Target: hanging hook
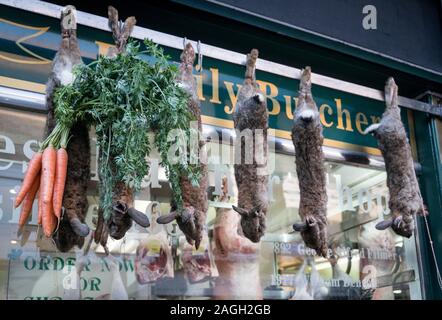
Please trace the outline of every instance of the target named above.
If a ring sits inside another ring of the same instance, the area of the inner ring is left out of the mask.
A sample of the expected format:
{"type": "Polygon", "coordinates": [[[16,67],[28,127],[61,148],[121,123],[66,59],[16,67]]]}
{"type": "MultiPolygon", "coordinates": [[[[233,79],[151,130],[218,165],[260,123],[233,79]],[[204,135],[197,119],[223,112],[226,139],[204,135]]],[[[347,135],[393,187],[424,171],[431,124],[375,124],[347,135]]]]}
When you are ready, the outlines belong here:
{"type": "Polygon", "coordinates": [[[185,36],[183,39],[183,49],[185,49],[187,41],[187,39],[185,36]]]}
{"type": "Polygon", "coordinates": [[[198,58],[198,70],[201,74],[203,70],[202,64],[203,62],[203,56],[201,50],[201,42],[199,39],[197,44],[198,58]]]}

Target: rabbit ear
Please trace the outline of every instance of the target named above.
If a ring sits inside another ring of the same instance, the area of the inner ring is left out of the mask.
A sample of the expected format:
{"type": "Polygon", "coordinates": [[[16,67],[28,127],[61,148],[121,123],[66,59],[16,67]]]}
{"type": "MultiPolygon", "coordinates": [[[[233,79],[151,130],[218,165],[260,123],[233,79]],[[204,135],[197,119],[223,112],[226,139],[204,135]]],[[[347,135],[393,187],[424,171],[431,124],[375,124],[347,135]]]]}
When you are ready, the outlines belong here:
{"type": "Polygon", "coordinates": [[[391,220],[385,220],[376,224],[375,228],[378,230],[384,230],[392,226],[393,222],[393,219],[389,219],[391,220]]]}
{"type": "Polygon", "coordinates": [[[81,222],[78,218],[73,218],[69,221],[73,231],[79,236],[84,237],[86,237],[89,233],[90,229],[89,228],[86,224],[81,222]]]}
{"type": "Polygon", "coordinates": [[[127,213],[132,219],[134,221],[139,225],[145,228],[149,227],[150,225],[150,223],[148,218],[146,215],[132,207],[127,210],[127,213]]]}
{"type": "Polygon", "coordinates": [[[119,20],[118,11],[112,6],[108,6],[108,20],[109,28],[111,29],[118,53],[124,52],[129,37],[132,32],[137,20],[132,16],[126,19],[124,25],[121,25],[119,20]]]}
{"type": "Polygon", "coordinates": [[[306,66],[302,71],[300,81],[300,91],[306,93],[311,93],[311,68],[310,66],[306,66]]]}
{"type": "Polygon", "coordinates": [[[119,41],[118,40],[120,37],[120,29],[119,24],[118,13],[117,9],[112,6],[108,6],[108,23],[113,35],[115,41],[119,41]]]}
{"type": "Polygon", "coordinates": [[[133,30],[136,23],[136,20],[134,16],[131,16],[126,19],[120,35],[120,39],[118,40],[126,42],[127,40],[130,36],[133,30]]]}
{"type": "Polygon", "coordinates": [[[245,210],[241,208],[237,207],[233,205],[232,204],[232,209],[234,210],[242,216],[246,216],[248,215],[248,211],[245,210]]]}
{"type": "Polygon", "coordinates": [[[304,105],[304,101],[310,102],[312,101],[311,92],[311,68],[307,65],[301,72],[300,78],[299,91],[298,102],[297,107],[304,105]]]}
{"type": "Polygon", "coordinates": [[[195,58],[195,52],[193,47],[191,43],[189,41],[185,46],[184,50],[183,51],[180,56],[181,63],[182,62],[186,64],[189,64],[193,65],[195,58]]]}
{"type": "Polygon", "coordinates": [[[385,93],[384,91],[385,97],[385,101],[387,106],[397,106],[398,101],[397,103],[398,88],[395,82],[393,77],[389,77],[387,81],[385,87],[385,93]]]}
{"type": "Polygon", "coordinates": [[[307,223],[305,222],[301,223],[297,223],[293,224],[293,229],[298,232],[305,231],[308,227],[307,223]]]}
{"type": "Polygon", "coordinates": [[[157,218],[157,220],[156,220],[158,224],[166,224],[171,222],[176,219],[177,213],[178,212],[174,211],[168,214],[164,215],[163,215],[157,218]]]}

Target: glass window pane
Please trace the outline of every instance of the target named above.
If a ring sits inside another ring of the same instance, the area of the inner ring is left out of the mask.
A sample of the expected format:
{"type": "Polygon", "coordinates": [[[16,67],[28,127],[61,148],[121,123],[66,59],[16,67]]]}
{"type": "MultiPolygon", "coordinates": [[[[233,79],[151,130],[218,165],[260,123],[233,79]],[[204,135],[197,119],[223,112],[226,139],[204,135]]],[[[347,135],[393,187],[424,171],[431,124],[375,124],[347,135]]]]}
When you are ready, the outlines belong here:
{"type": "MultiPolygon", "coordinates": [[[[239,215],[230,208],[236,201],[237,194],[232,165],[224,164],[220,155],[233,157],[233,147],[209,142],[209,155],[219,163],[210,163],[209,211],[207,217],[208,236],[199,250],[189,247],[175,222],[165,226],[154,225],[146,230],[134,224],[122,240],[109,239],[108,246],[114,259],[106,258],[102,247],[92,242],[87,259],[82,259],[83,250],[76,248],[67,253],[58,253],[52,241],[41,236],[41,231],[37,226],[37,209],[35,204],[32,218],[21,235],[17,237],[17,225],[20,208],[13,209],[13,202],[27,164],[43,133],[45,116],[41,114],[0,107],[0,299],[201,299],[224,298],[339,299],[420,299],[419,273],[417,268],[415,238],[405,239],[389,231],[378,231],[373,227],[380,219],[389,218],[386,172],[349,164],[326,162],[329,230],[328,244],[333,254],[328,259],[316,256],[303,243],[300,234],[293,232],[292,225],[298,221],[299,191],[293,156],[271,153],[276,165],[271,177],[269,197],[271,201],[267,219],[267,231],[260,244],[253,244],[242,236],[238,223],[239,215]],[[231,181],[226,195],[221,192],[221,179],[224,174],[231,181]],[[81,266],[81,280],[75,271],[81,266]]],[[[135,208],[146,213],[153,223],[158,215],[169,213],[171,192],[164,169],[158,166],[159,155],[153,151],[149,159],[151,171],[141,192],[136,195],[135,208]]],[[[98,201],[95,134],[91,132],[91,162],[92,176],[88,191],[89,208],[86,222],[94,230],[98,201]]]]}

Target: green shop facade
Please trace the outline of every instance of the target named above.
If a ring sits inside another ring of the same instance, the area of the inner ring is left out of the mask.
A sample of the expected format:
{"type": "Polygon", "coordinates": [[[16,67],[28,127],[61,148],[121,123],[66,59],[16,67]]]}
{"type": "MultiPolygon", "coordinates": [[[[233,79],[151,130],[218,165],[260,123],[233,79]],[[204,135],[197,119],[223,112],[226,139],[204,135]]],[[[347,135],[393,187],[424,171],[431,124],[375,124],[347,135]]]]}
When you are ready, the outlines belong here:
{"type": "MultiPolygon", "coordinates": [[[[442,88],[442,74],[427,68],[420,68],[300,29],[295,29],[224,6],[217,6],[209,1],[152,2],[142,11],[135,7],[120,5],[120,16],[135,15],[139,21],[132,36],[138,41],[148,38],[161,45],[174,62],[178,61],[185,37],[192,42],[200,55],[195,73],[202,110],[202,119],[210,148],[210,207],[207,221],[209,233],[208,251],[216,245],[213,236],[219,210],[227,206],[218,200],[222,174],[232,179],[233,166],[223,160],[223,155],[232,152],[232,144],[220,142],[222,136],[234,137],[232,115],[244,72],[245,55],[252,47],[261,50],[256,72],[258,82],[267,99],[271,132],[271,156],[275,164],[269,180],[270,211],[268,217],[268,230],[257,252],[260,294],[264,298],[302,299],[296,292],[304,283],[310,299],[442,299],[442,290],[437,265],[442,266],[442,128],[440,103],[442,88]],[[338,256],[337,262],[319,257],[303,246],[301,239],[290,227],[298,219],[299,194],[290,131],[296,102],[300,68],[310,64],[313,72],[313,92],[324,128],[328,196],[329,244],[338,256]],[[388,76],[394,76],[399,86],[402,119],[406,127],[424,200],[429,212],[428,227],[422,217],[417,217],[417,233],[407,240],[388,231],[379,232],[373,227],[378,221],[388,218],[388,192],[383,161],[374,137],[362,134],[368,126],[379,121],[384,108],[382,88],[388,76]],[[430,246],[429,234],[434,242],[430,246]]],[[[64,299],[65,277],[73,270],[79,250],[63,253],[58,252],[50,241],[43,238],[37,224],[37,207],[33,207],[33,214],[23,234],[17,235],[19,209],[13,209],[13,202],[27,165],[42,136],[46,117],[44,94],[51,63],[60,43],[59,5],[38,1],[14,1],[0,0],[0,221],[0,299],[64,299]]],[[[123,241],[110,241],[110,251],[119,260],[119,271],[130,299],[216,298],[215,287],[223,272],[216,264],[216,254],[212,252],[214,261],[212,276],[198,283],[191,283],[183,270],[183,239],[177,227],[173,225],[163,229],[172,248],[173,275],[149,284],[139,283],[137,275],[136,248],[150,231],[132,227],[123,241]]],[[[98,9],[78,6],[78,35],[83,61],[88,63],[105,53],[113,41],[107,25],[105,4],[98,9]]],[[[152,170],[135,202],[136,208],[151,216],[152,203],[156,203],[162,212],[169,212],[170,190],[163,170],[154,156],[150,161],[152,170]]],[[[91,263],[82,274],[80,289],[82,299],[94,299],[109,293],[112,271],[103,259],[104,253],[102,247],[93,245],[91,263]]],[[[89,206],[87,222],[93,230],[98,201],[95,141],[92,131],[92,171],[88,194],[89,206]]],[[[237,191],[231,183],[228,191],[234,204],[237,191]]]]}

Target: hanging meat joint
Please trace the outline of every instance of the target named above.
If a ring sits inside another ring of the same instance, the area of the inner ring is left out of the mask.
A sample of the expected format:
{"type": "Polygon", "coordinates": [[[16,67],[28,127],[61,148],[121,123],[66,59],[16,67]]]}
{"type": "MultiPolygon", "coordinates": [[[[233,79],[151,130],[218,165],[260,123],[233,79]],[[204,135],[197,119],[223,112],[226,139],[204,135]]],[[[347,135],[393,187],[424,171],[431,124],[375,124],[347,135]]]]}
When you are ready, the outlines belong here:
{"type": "Polygon", "coordinates": [[[396,234],[410,238],[415,228],[414,220],[415,214],[427,214],[422,198],[414,169],[413,159],[410,146],[407,137],[405,129],[400,116],[400,109],[398,105],[398,88],[393,78],[389,78],[386,83],[385,88],[385,96],[386,108],[379,123],[371,125],[365,130],[364,134],[371,133],[377,139],[379,148],[384,158],[387,175],[387,185],[390,194],[389,207],[392,215],[391,219],[382,221],[376,225],[376,229],[381,230],[391,227],[396,234]]]}
{"type": "Polygon", "coordinates": [[[295,148],[297,177],[299,182],[300,194],[299,214],[303,222],[294,224],[293,227],[295,231],[300,231],[305,244],[309,247],[316,250],[317,253],[325,257],[327,252],[327,220],[326,216],[327,204],[326,179],[324,167],[324,157],[322,149],[323,140],[322,127],[319,114],[318,109],[313,99],[311,89],[311,68],[306,66],[301,75],[298,102],[294,117],[292,132],[292,140],[295,148]]]}
{"type": "MultiPolygon", "coordinates": [[[[71,129],[71,137],[66,149],[68,157],[67,173],[62,204],[62,214],[58,230],[54,233],[53,238],[58,249],[63,252],[69,251],[75,245],[82,247],[84,242],[84,238],[89,234],[89,227],[84,223],[88,209],[87,188],[90,177],[90,151],[88,126],[78,121],[71,129]]],[[[58,87],[70,84],[74,80],[73,71],[74,66],[82,63],[81,54],[78,45],[76,29],[76,9],[72,6],[66,6],[61,13],[61,28],[62,42],[60,48],[53,61],[51,73],[47,84],[46,95],[46,101],[48,112],[46,127],[46,135],[50,134],[56,126],[55,114],[54,93],[58,87]]]]}
{"type": "Polygon", "coordinates": [[[238,189],[238,207],[232,206],[233,209],[241,215],[241,225],[244,236],[254,242],[259,242],[264,233],[266,228],[265,221],[268,208],[267,183],[268,182],[267,167],[267,143],[268,113],[265,99],[256,82],[255,67],[258,56],[258,50],[254,49],[247,55],[245,79],[243,85],[238,94],[238,98],[233,117],[237,140],[235,148],[235,162],[234,166],[235,178],[238,189]]]}
{"type": "MultiPolygon", "coordinates": [[[[208,180],[207,165],[205,161],[200,161],[197,165],[200,168],[201,176],[199,180],[199,186],[194,186],[187,176],[182,175],[180,178],[180,189],[183,201],[183,207],[179,208],[172,203],[172,212],[157,219],[157,223],[165,224],[176,220],[179,227],[184,234],[189,244],[194,245],[198,249],[205,231],[206,216],[208,208],[207,193],[208,180]]],[[[189,110],[198,122],[198,131],[202,132],[200,103],[197,94],[196,83],[192,73],[195,56],[195,51],[191,44],[187,43],[181,55],[181,61],[177,81],[190,96],[188,104],[189,110]]],[[[204,141],[199,141],[198,146],[200,159],[204,155],[202,151],[205,144],[204,141]]]]}
{"type": "MultiPolygon", "coordinates": [[[[213,251],[216,264],[219,274],[215,282],[214,291],[214,299],[262,299],[262,293],[259,264],[260,252],[260,244],[252,242],[237,231],[240,221],[240,216],[230,208],[221,207],[216,209],[216,215],[213,229],[214,247],[213,251]]],[[[222,178],[222,192],[217,201],[219,202],[229,203],[227,176],[222,178]]]]}

